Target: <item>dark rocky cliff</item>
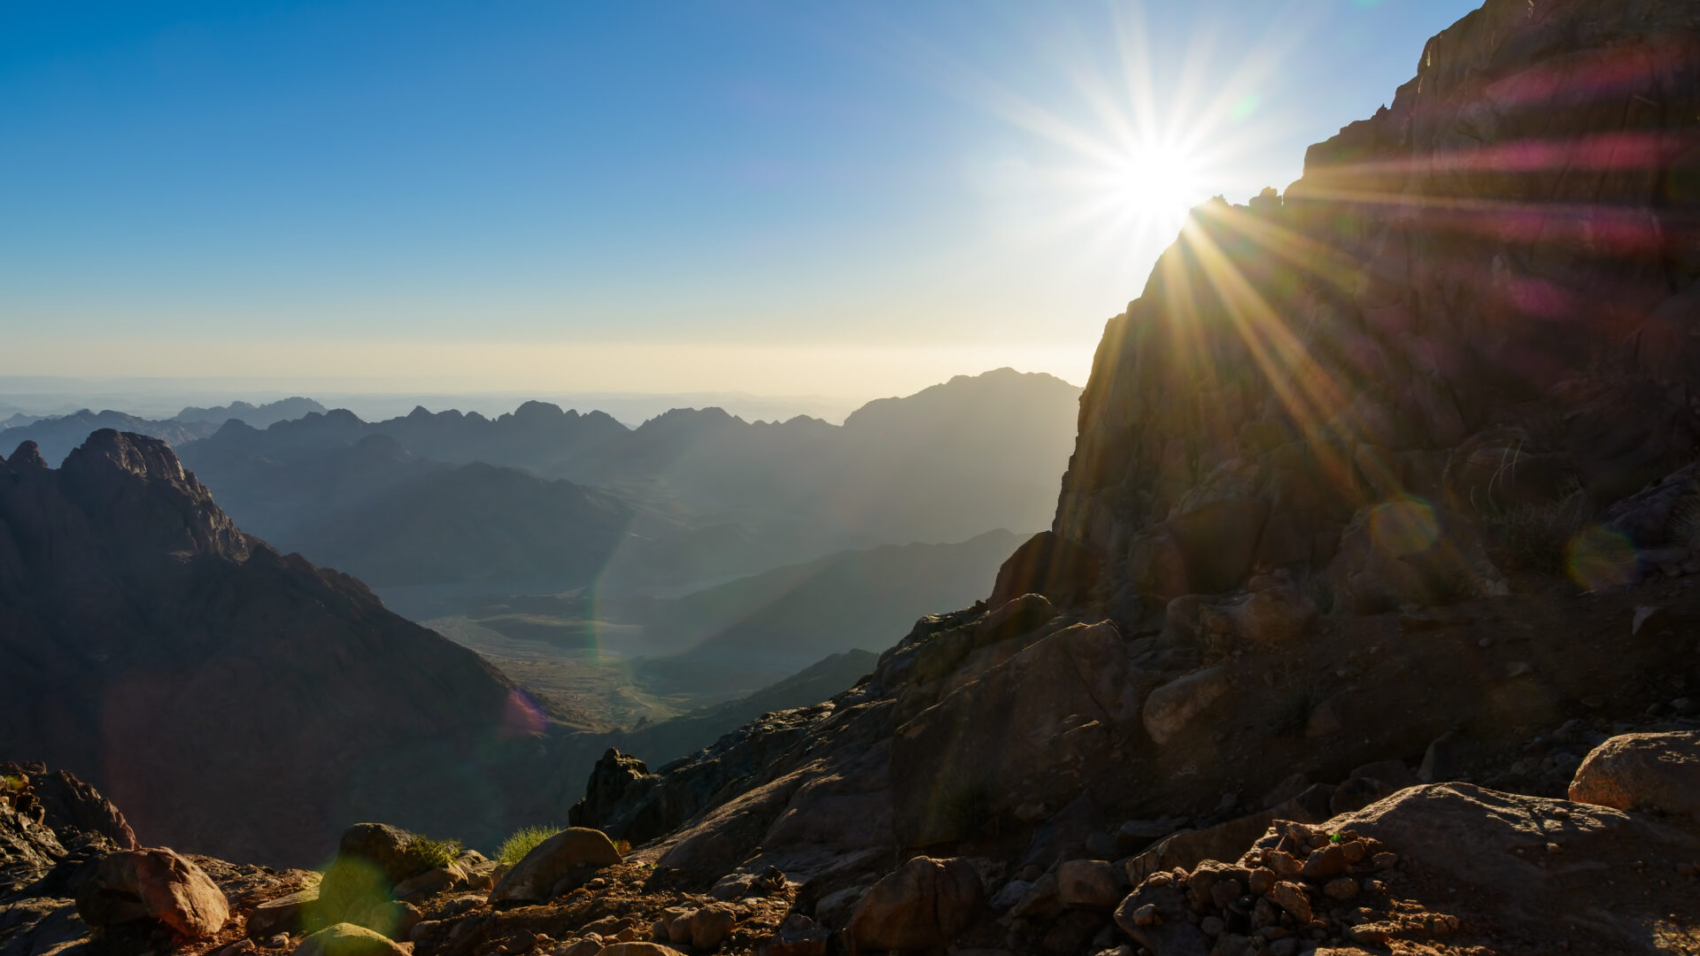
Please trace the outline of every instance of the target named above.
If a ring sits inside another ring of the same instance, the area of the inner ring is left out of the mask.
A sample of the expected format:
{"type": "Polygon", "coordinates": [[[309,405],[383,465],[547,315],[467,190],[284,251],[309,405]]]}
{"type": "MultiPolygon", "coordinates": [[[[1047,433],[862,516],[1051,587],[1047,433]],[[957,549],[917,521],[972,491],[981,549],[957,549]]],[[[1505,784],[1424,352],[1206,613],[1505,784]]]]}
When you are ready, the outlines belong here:
{"type": "MultiPolygon", "coordinates": [[[[1182,594],[1231,590],[1259,572],[1282,568],[1327,577],[1329,596],[1366,605],[1431,601],[1419,583],[1368,579],[1346,539],[1376,505],[1414,495],[1441,515],[1427,518],[1469,537],[1466,520],[1556,501],[1581,488],[1590,508],[1603,508],[1693,458],[1700,421],[1700,38],[1692,5],[1646,0],[1612,4],[1494,0],[1429,42],[1414,79],[1381,112],[1308,151],[1305,176],[1280,197],[1267,195],[1247,208],[1206,205],[1155,269],[1143,295],[1108,324],[1082,405],[1078,443],[1063,488],[1054,533],[1094,555],[1094,596],[1126,614],[1182,594]]],[[[1489,594],[1501,582],[1467,541],[1430,567],[1430,585],[1489,594]]]]}
{"type": "Polygon", "coordinates": [[[546,799],[533,772],[525,786],[511,777],[546,719],[478,656],[389,612],[359,581],[279,553],[237,529],[161,441],[105,430],[94,435],[55,471],[27,443],[0,465],[0,672],[7,674],[0,702],[0,754],[69,768],[121,802],[141,840],[273,863],[313,863],[343,826],[362,815],[393,817],[418,827],[495,838],[514,822],[517,800],[546,799]],[[503,797],[491,778],[514,784],[503,797]]]}

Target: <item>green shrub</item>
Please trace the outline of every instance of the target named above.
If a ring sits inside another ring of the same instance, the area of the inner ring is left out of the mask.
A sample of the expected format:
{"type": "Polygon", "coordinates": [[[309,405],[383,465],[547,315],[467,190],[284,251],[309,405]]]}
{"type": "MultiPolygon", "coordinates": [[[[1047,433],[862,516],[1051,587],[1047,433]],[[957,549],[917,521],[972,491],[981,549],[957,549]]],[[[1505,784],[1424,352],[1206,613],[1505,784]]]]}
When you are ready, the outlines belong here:
{"type": "Polygon", "coordinates": [[[545,826],[527,826],[513,833],[502,843],[496,854],[497,861],[510,865],[516,864],[540,843],[561,832],[564,828],[545,826]]]}
{"type": "Polygon", "coordinates": [[[6,775],[0,777],[0,789],[16,792],[21,791],[27,786],[27,779],[19,775],[6,775]]]}
{"type": "Polygon", "coordinates": [[[435,869],[448,866],[459,857],[463,849],[460,840],[438,840],[416,835],[407,850],[407,856],[410,862],[421,871],[435,869]]]}

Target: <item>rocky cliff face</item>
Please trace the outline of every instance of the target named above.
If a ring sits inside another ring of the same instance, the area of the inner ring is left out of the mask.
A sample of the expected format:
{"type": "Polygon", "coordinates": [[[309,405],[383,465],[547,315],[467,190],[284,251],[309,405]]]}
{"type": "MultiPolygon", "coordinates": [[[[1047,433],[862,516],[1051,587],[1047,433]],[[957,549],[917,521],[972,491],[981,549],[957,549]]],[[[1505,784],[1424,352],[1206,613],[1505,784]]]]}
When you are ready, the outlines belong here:
{"type": "Polygon", "coordinates": [[[1400,89],[1391,106],[1309,150],[1305,175],[1281,197],[1268,194],[1247,208],[1206,205],[1154,271],[1144,294],[1108,324],[1082,406],[1079,435],[1053,530],[1095,557],[1094,595],[1107,606],[1157,608],[1180,594],[1227,591],[1275,568],[1324,578],[1327,597],[1352,605],[1430,603],[1442,589],[1491,594],[1502,585],[1461,520],[1554,504],[1579,488],[1589,511],[1612,503],[1693,458],[1700,410],[1700,285],[1700,37],[1691,5],[1651,0],[1604,5],[1563,0],[1493,0],[1427,44],[1416,78],[1400,89]],[[1365,568],[1353,545],[1378,504],[1420,497],[1418,538],[1408,550],[1432,551],[1422,576],[1399,581],[1365,568]]]}
{"type": "Polygon", "coordinates": [[[0,756],[50,761],[92,781],[123,804],[141,840],[269,862],[313,862],[340,828],[365,813],[407,820],[419,828],[502,832],[514,822],[515,800],[545,799],[534,772],[526,785],[512,778],[546,718],[476,655],[388,612],[358,581],[276,552],[238,530],[160,440],[103,430],[51,470],[29,443],[0,463],[0,666],[8,690],[0,698],[0,756]],[[512,784],[513,798],[491,793],[491,777],[512,784]]]}
{"type": "MultiPolygon", "coordinates": [[[[1081,407],[1079,434],[1052,531],[1026,544],[1005,566],[986,605],[921,621],[858,688],[814,708],[771,714],[694,757],[654,772],[614,753],[602,762],[577,819],[651,838],[657,864],[735,886],[774,864],[803,882],[798,907],[855,935],[851,912],[876,878],[915,853],[973,857],[996,913],[956,943],[1065,955],[1114,945],[1104,898],[1120,899],[1115,880],[1239,857],[1277,818],[1318,822],[1415,783],[1469,778],[1526,795],[1555,796],[1595,735],[1643,722],[1695,727],[1693,629],[1700,605],[1684,577],[1699,570],[1700,486],[1694,478],[1700,367],[1700,15],[1690,3],[1493,0],[1432,41],[1391,107],[1310,151],[1303,180],[1244,206],[1206,205],[1155,269],[1143,296],[1108,324],[1081,407]],[[1142,854],[1150,839],[1187,826],[1193,831],[1142,854]]],[[[1166,949],[1131,912],[1118,926],[1155,953],[1212,951],[1200,932],[1166,949]]],[[[1304,927],[1272,910],[1249,924],[1279,942],[1304,927]]],[[[945,880],[913,862],[887,880],[945,880]]]]}

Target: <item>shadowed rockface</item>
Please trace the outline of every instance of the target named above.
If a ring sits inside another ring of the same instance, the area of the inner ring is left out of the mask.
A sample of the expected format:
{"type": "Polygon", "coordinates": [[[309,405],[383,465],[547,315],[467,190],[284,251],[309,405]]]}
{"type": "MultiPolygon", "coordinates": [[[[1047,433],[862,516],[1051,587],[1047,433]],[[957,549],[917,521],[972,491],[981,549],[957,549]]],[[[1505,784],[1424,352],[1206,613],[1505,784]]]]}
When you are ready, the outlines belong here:
{"type": "Polygon", "coordinates": [[[0,704],[0,754],[67,767],[121,801],[142,841],[277,863],[311,863],[340,827],[364,814],[405,820],[422,829],[501,833],[523,814],[516,801],[548,803],[540,770],[526,770],[509,752],[524,751],[545,720],[497,673],[472,653],[391,613],[358,581],[277,552],[237,529],[161,441],[136,435],[98,431],[55,471],[27,443],[0,464],[0,667],[9,677],[0,704]]]}

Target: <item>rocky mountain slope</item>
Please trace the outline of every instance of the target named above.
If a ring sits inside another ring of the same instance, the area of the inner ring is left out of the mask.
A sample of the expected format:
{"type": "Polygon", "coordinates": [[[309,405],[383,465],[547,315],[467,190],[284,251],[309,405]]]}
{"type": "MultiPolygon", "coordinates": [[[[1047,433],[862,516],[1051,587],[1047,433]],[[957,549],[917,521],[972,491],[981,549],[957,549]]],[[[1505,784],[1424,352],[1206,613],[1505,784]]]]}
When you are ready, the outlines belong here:
{"type": "Polygon", "coordinates": [[[0,696],[0,754],[50,759],[119,798],[143,840],[269,862],[304,862],[354,815],[378,814],[421,827],[502,831],[524,815],[517,804],[547,800],[542,770],[528,771],[507,752],[531,749],[546,717],[475,654],[390,613],[356,580],[280,554],[237,529],[160,440],[101,430],[52,470],[29,442],[0,463],[0,670],[7,674],[8,693],[0,696]],[[397,779],[432,780],[429,789],[396,786],[397,779]],[[490,780],[529,773],[492,793],[490,780]]]}
{"type": "Polygon", "coordinates": [[[1700,199],[1700,15],[1683,3],[1493,0],[1428,43],[1416,76],[1382,112],[1310,151],[1303,180],[1242,206],[1203,206],[1126,313],[1109,321],[1080,410],[1079,435],[1052,528],[1012,555],[985,606],[922,620],[859,688],[812,708],[770,715],[658,774],[615,754],[600,765],[574,820],[651,844],[656,866],[732,887],[774,865],[803,884],[797,908],[869,950],[981,947],[1065,955],[1128,944],[1159,953],[1294,952],[1317,943],[1431,952],[1692,952],[1696,920],[1667,893],[1695,838],[1676,805],[1670,829],[1624,837],[1637,859],[1590,859],[1578,869],[1632,866],[1667,874],[1634,884],[1657,903],[1578,919],[1556,883],[1511,905],[1484,872],[1427,856],[1436,883],[1398,889],[1424,906],[1345,903],[1376,879],[1348,864],[1356,890],[1293,881],[1287,890],[1212,894],[1203,861],[1256,871],[1274,850],[1303,857],[1370,818],[1337,819],[1323,830],[1278,831],[1241,861],[1277,818],[1315,825],[1417,783],[1474,780],[1522,798],[1423,787],[1387,813],[1421,815],[1438,800],[1463,822],[1410,823],[1392,850],[1472,846],[1469,820],[1506,823],[1486,853],[1563,855],[1573,843],[1521,844],[1549,820],[1581,820],[1576,809],[1538,802],[1561,794],[1587,748],[1624,729],[1693,732],[1700,536],[1695,367],[1700,199]],[[1481,914],[1433,922],[1443,882],[1481,914]],[[934,916],[892,934],[896,898],[934,916]],[[1159,876],[1194,893],[1178,910],[1157,898],[1159,876]],[[1151,909],[1121,904],[1129,886],[1152,891],[1151,909]],[[1520,905],[1571,934],[1538,929],[1520,905]],[[1192,829],[1139,856],[1152,838],[1192,829]]]}
{"type": "Polygon", "coordinates": [[[892,634],[932,608],[970,603],[984,593],[1003,560],[1026,537],[999,529],[957,544],[913,544],[839,553],[807,564],[787,567],[673,599],[633,601],[605,610],[610,620],[641,623],[647,635],[684,649],[680,653],[646,660],[640,669],[641,676],[661,689],[682,684],[740,690],[755,688],[797,672],[826,656],[855,649],[881,650],[892,634]]]}

